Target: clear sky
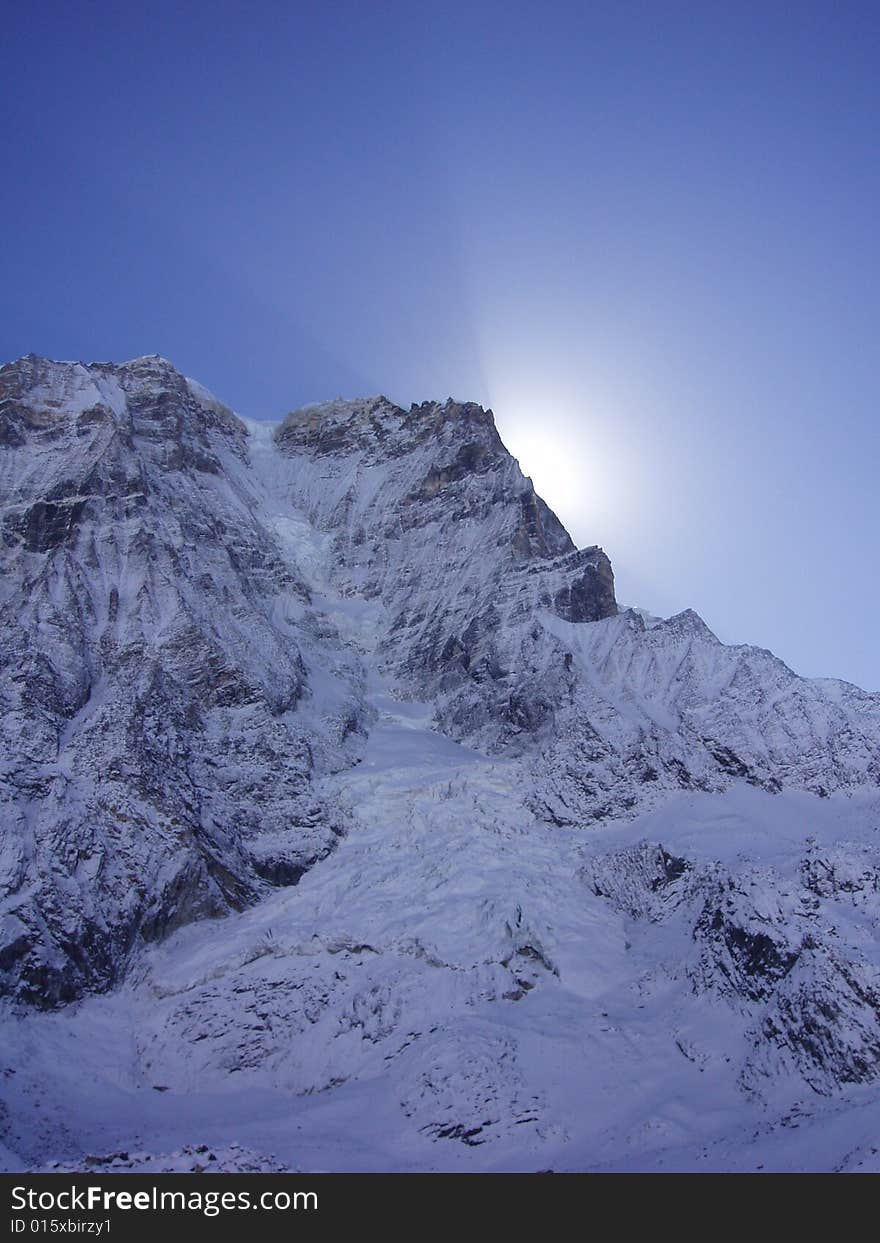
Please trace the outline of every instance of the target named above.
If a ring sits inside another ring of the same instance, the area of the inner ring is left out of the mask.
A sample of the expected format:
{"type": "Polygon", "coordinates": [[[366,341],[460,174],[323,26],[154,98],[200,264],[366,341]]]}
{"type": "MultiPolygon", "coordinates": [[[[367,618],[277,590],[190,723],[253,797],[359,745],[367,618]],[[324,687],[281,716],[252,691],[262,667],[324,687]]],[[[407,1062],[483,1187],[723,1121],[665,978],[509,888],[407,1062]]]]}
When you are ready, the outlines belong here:
{"type": "Polygon", "coordinates": [[[244,414],[268,419],[310,400],[383,391],[401,403],[451,395],[492,405],[502,435],[580,544],[601,542],[615,564],[619,598],[665,614],[693,605],[724,640],[769,646],[803,674],[840,676],[880,690],[877,461],[880,294],[880,3],[671,0],[324,2],[32,3],[6,6],[0,43],[2,190],[0,197],[0,355],[117,360],[158,351],[244,414]]]}

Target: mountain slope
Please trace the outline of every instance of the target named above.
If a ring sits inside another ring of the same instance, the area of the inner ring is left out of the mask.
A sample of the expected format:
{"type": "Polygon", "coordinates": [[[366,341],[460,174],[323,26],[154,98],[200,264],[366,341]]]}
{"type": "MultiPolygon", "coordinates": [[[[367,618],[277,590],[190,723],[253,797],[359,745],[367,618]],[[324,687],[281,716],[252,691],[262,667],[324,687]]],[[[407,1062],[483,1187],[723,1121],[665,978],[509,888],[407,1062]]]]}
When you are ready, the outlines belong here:
{"type": "Polygon", "coordinates": [[[234,1138],[295,1164],[305,1136],[319,1168],[567,1168],[664,1164],[747,1168],[754,1133],[780,1169],[805,1166],[794,1129],[809,1129],[820,1168],[871,1165],[844,1118],[873,1117],[879,1063],[880,699],[841,682],[803,680],[765,650],[722,645],[693,611],[663,621],[616,605],[609,559],[596,547],[578,551],[500,442],[490,411],[451,401],[402,409],[382,397],[306,408],[274,428],[242,420],[160,358],[87,366],[28,357],[0,369],[2,832],[0,836],[0,962],[9,1071],[0,1141],[29,1163],[126,1148],[142,1135],[147,1155],[234,1138]]]}

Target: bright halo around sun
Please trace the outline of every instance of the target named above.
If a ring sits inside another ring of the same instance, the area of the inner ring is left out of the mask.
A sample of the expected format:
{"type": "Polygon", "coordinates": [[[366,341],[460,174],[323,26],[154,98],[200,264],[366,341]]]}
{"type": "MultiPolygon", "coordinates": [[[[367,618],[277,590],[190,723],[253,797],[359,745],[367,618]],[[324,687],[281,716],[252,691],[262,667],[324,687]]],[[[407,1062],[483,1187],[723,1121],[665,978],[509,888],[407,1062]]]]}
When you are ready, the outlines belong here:
{"type": "Polygon", "coordinates": [[[536,491],[560,519],[577,543],[602,542],[609,515],[609,477],[608,462],[596,428],[570,403],[517,403],[516,405],[500,403],[494,409],[498,430],[505,445],[518,462],[524,475],[531,478],[536,491]]]}
{"type": "Polygon", "coordinates": [[[518,461],[523,474],[531,478],[537,492],[563,520],[581,516],[590,506],[588,471],[580,453],[549,427],[545,430],[515,429],[502,436],[509,450],[518,461]]]}
{"type": "Polygon", "coordinates": [[[497,429],[506,447],[517,460],[524,475],[531,478],[537,492],[556,514],[578,545],[619,542],[632,517],[635,499],[647,494],[643,463],[637,445],[626,439],[629,420],[620,413],[617,402],[602,390],[588,398],[575,386],[537,386],[523,382],[512,367],[509,376],[489,387],[497,429]]]}

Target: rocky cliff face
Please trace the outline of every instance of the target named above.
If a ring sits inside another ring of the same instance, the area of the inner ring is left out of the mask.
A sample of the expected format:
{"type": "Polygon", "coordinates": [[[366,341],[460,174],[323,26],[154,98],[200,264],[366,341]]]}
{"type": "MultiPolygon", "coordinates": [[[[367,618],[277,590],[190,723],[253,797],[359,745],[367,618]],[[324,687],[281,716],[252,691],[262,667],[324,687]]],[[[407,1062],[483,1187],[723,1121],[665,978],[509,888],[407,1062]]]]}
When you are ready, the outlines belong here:
{"type": "MultiPolygon", "coordinates": [[[[272,883],[290,883],[335,842],[335,823],[311,801],[310,775],[352,762],[361,725],[357,674],[328,670],[321,636],[307,631],[307,590],[295,565],[260,522],[237,477],[247,470],[247,431],[235,416],[161,360],[148,357],[120,367],[55,364],[30,357],[0,370],[0,489],[2,493],[2,626],[3,892],[0,968],[6,989],[45,1006],[115,982],[137,941],[163,935],[184,922],[251,903],[272,883]],[[334,682],[334,696],[312,711],[309,666],[334,682]]],[[[334,647],[333,669],[345,662],[334,647]]]]}
{"type": "Polygon", "coordinates": [[[365,654],[412,695],[437,695],[440,725],[502,745],[529,719],[529,632],[537,608],[577,623],[614,614],[611,566],[600,549],[578,550],[502,445],[490,414],[473,405],[429,404],[404,412],[383,399],[313,408],[288,417],[271,443],[161,358],[143,358],[122,366],[62,364],[30,357],[0,369],[0,484],[3,490],[3,717],[7,822],[0,963],[7,990],[48,1005],[117,980],[134,946],[187,922],[255,901],[270,884],[290,884],[333,846],[339,827],[311,796],[311,776],[353,763],[364,727],[365,654]],[[348,603],[347,617],[322,604],[326,590],[348,603]]]}
{"type": "Polygon", "coordinates": [[[473,404],[425,403],[405,411],[380,398],[369,402],[332,403],[291,414],[275,435],[290,490],[314,527],[330,536],[328,570],[332,585],[347,597],[359,598],[373,605],[372,644],[379,667],[394,676],[408,695],[435,700],[437,724],[448,733],[492,747],[509,747],[523,731],[531,738],[542,724],[552,729],[553,707],[539,702],[532,689],[537,653],[549,640],[538,619],[545,614],[577,625],[617,614],[610,561],[597,546],[579,551],[500,441],[491,413],[473,404]]]}
{"type": "MultiPolygon", "coordinates": [[[[244,421],[161,358],[87,366],[28,357],[0,369],[0,982],[12,1014],[117,989],[77,1009],[65,1037],[88,1062],[90,1034],[108,1022],[132,1060],[93,1071],[138,1092],[242,1092],[244,1117],[260,1094],[348,1093],[374,1082],[398,1119],[403,1153],[415,1142],[547,1153],[616,1151],[625,1164],[635,1100],[595,1133],[569,1107],[640,1079],[643,1053],[678,1100],[707,1068],[727,1085],[719,1115],[808,1092],[824,1096],[874,1082],[879,1072],[876,831],[880,801],[880,698],[839,682],[802,680],[767,651],[722,645],[693,611],[665,620],[616,606],[610,562],[599,547],[578,550],[501,443],[490,411],[453,401],[401,408],[382,397],[298,410],[276,428],[244,421]],[[544,1074],[562,1058],[573,1079],[544,1074]]],[[[66,1124],[40,1113],[44,1079],[52,1077],[68,1117],[89,1111],[53,1067],[54,1029],[32,1015],[8,1031],[34,1081],[20,1073],[5,1142],[32,1161],[46,1160],[66,1124]]],[[[169,1130],[163,1152],[199,1138],[169,1130]]]]}

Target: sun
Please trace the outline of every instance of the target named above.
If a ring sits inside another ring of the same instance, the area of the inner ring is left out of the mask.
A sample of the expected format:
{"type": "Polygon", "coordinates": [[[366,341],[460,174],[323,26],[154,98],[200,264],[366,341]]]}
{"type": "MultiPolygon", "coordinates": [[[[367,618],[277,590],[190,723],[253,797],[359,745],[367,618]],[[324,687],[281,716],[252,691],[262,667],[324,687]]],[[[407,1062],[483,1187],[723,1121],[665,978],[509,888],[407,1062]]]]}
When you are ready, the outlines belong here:
{"type": "Polygon", "coordinates": [[[637,500],[649,494],[643,478],[646,463],[627,433],[627,421],[613,395],[602,390],[588,394],[575,385],[525,379],[512,366],[504,377],[489,387],[497,429],[505,446],[517,460],[524,475],[530,478],[539,496],[549,505],[578,544],[603,543],[633,523],[637,500]]]}
{"type": "Polygon", "coordinates": [[[537,492],[560,517],[581,512],[589,502],[590,485],[586,466],[580,453],[560,437],[537,430],[518,428],[504,438],[509,450],[518,461],[524,475],[530,477],[537,492]]]}

